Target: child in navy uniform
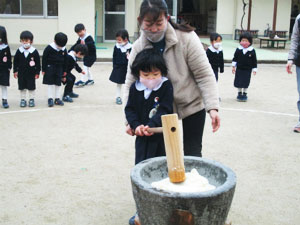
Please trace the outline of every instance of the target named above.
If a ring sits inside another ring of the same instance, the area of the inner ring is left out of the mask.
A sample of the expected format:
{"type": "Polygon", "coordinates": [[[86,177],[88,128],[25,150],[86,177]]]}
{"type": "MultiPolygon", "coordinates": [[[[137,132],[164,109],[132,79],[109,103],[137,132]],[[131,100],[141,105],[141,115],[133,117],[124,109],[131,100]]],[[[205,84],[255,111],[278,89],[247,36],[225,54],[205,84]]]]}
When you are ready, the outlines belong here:
{"type": "Polygon", "coordinates": [[[20,107],[27,107],[26,96],[26,89],[29,93],[29,107],[34,107],[35,103],[34,101],[36,85],[35,80],[39,78],[41,68],[40,63],[40,57],[38,51],[32,46],[33,40],[33,34],[29,31],[23,31],[20,35],[20,40],[22,45],[16,52],[14,59],[13,68],[14,76],[18,81],[18,88],[21,94],[21,98],[20,107]]]}
{"type": "Polygon", "coordinates": [[[240,46],[236,49],[232,63],[232,73],[235,74],[234,87],[238,88],[238,92],[237,101],[241,101],[243,102],[247,101],[248,97],[247,96],[247,90],[249,86],[251,78],[251,74],[256,75],[257,69],[257,60],[255,51],[253,47],[251,46],[253,41],[251,34],[246,32],[247,33],[242,34],[239,39],[240,43],[240,46]]]}
{"type": "Polygon", "coordinates": [[[2,90],[2,104],[3,108],[9,108],[9,106],[7,100],[7,88],[10,84],[9,81],[10,75],[10,71],[12,67],[11,53],[8,44],[7,37],[7,33],[5,27],[1,26],[0,27],[0,86],[2,90]]]}
{"type": "Polygon", "coordinates": [[[132,73],[137,79],[137,80],[130,88],[128,101],[125,110],[126,118],[132,130],[126,132],[131,135],[135,134],[137,136],[135,144],[136,151],[135,156],[135,164],[136,164],[146,159],[165,155],[164,143],[162,134],[155,134],[147,132],[149,127],[158,127],[162,126],[161,120],[161,116],[165,114],[171,114],[173,111],[173,88],[171,82],[165,77],[168,71],[164,60],[161,53],[154,49],[146,49],[138,53],[131,67],[132,73]]]}
{"type": "Polygon", "coordinates": [[[222,36],[217,33],[213,33],[210,35],[210,39],[211,45],[207,50],[206,53],[213,70],[216,78],[216,81],[218,81],[218,74],[220,68],[220,73],[223,73],[224,71],[224,61],[222,45],[222,36]]]}
{"type": "Polygon", "coordinates": [[[76,78],[71,72],[74,68],[75,68],[78,73],[86,74],[85,73],[82,69],[81,69],[77,63],[77,58],[82,58],[87,54],[88,50],[87,46],[82,44],[77,44],[73,49],[75,50],[73,50],[68,53],[67,60],[67,73],[65,78],[64,76],[64,81],[62,82],[66,85],[64,90],[63,101],[66,102],[73,102],[73,98],[78,98],[79,96],[80,95],[73,93],[73,88],[76,78]]]}
{"type": "Polygon", "coordinates": [[[44,76],[43,80],[43,84],[48,85],[48,106],[53,108],[53,104],[63,106],[64,104],[60,98],[60,90],[62,81],[62,77],[66,75],[66,71],[67,51],[65,47],[68,39],[66,34],[59,32],[54,36],[54,42],[47,46],[44,51],[42,59],[42,72],[44,76]],[[55,101],[53,101],[54,95],[55,93],[55,101]]]}
{"type": "Polygon", "coordinates": [[[71,48],[72,51],[76,45],[79,44],[83,44],[87,45],[88,49],[88,54],[86,55],[85,56],[83,60],[84,66],[85,75],[82,75],[80,80],[74,84],[76,85],[74,86],[81,87],[86,85],[90,85],[94,84],[93,76],[92,75],[90,69],[96,60],[96,48],[95,43],[91,35],[87,33],[85,28],[83,24],[77,24],[74,29],[77,34],[79,37],[76,43],[71,48]],[[87,77],[87,81],[85,81],[86,79],[87,77]]]}
{"type": "Polygon", "coordinates": [[[109,78],[112,82],[117,83],[116,94],[116,104],[122,104],[121,93],[122,84],[124,84],[126,76],[128,63],[128,59],[132,46],[130,42],[129,44],[129,36],[127,30],[123,29],[124,30],[119,30],[116,34],[116,44],[114,48],[113,57],[113,70],[109,78]]]}

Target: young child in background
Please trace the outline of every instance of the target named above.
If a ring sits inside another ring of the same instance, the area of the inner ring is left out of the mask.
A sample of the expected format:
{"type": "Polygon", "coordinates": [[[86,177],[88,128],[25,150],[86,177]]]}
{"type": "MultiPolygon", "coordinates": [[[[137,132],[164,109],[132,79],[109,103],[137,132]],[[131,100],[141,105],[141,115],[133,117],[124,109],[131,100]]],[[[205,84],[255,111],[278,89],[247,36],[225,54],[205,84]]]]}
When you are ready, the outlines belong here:
{"type": "Polygon", "coordinates": [[[70,50],[73,50],[76,45],[79,44],[83,44],[87,45],[88,49],[88,53],[85,56],[83,60],[84,66],[85,75],[83,74],[78,82],[75,83],[75,86],[80,87],[82,87],[86,85],[90,85],[94,84],[93,76],[92,75],[90,70],[92,65],[93,65],[96,60],[96,48],[95,43],[91,35],[87,33],[84,25],[80,23],[76,25],[74,29],[77,34],[79,37],[76,43],[72,46],[70,50]]]}
{"type": "Polygon", "coordinates": [[[129,36],[127,30],[123,29],[124,30],[119,30],[116,34],[116,44],[114,48],[113,57],[113,69],[109,79],[113,82],[117,84],[116,91],[116,104],[122,104],[121,93],[122,84],[124,84],[126,76],[128,63],[128,59],[132,46],[130,42],[129,44],[129,36]]]}
{"type": "Polygon", "coordinates": [[[162,134],[155,134],[147,132],[149,127],[158,127],[162,126],[161,120],[161,116],[165,114],[169,114],[173,112],[173,88],[171,82],[165,77],[168,71],[164,60],[161,53],[152,48],[150,49],[146,49],[138,53],[131,67],[132,73],[137,79],[137,80],[130,88],[128,101],[125,110],[126,118],[132,130],[127,131],[128,134],[137,136],[135,144],[136,151],[135,154],[135,164],[136,164],[146,159],[165,155],[164,143],[162,134]]]}
{"type": "Polygon", "coordinates": [[[65,47],[68,39],[66,34],[59,32],[54,36],[54,42],[47,46],[43,52],[42,63],[42,73],[44,76],[43,80],[43,84],[48,85],[48,106],[53,108],[53,104],[63,106],[64,104],[60,98],[61,96],[60,92],[62,80],[62,77],[66,75],[66,71],[67,51],[65,47]],[[55,101],[53,101],[54,95],[55,97],[55,101]]]}
{"type": "Polygon", "coordinates": [[[71,72],[74,68],[75,68],[78,73],[86,74],[85,73],[82,69],[81,69],[77,63],[77,58],[82,58],[87,54],[88,50],[87,46],[83,44],[77,44],[73,49],[73,50],[68,53],[67,60],[67,73],[65,77],[63,79],[63,83],[66,85],[64,90],[63,99],[64,102],[73,102],[73,98],[78,98],[79,96],[78,94],[73,93],[73,88],[76,78],[71,72]]]}
{"type": "Polygon", "coordinates": [[[2,104],[3,108],[9,108],[9,106],[7,100],[7,88],[9,85],[10,71],[12,67],[11,53],[8,44],[7,37],[7,33],[5,27],[1,26],[0,27],[0,86],[2,90],[2,104]]]}
{"type": "Polygon", "coordinates": [[[217,33],[213,33],[210,35],[210,39],[211,45],[207,50],[206,53],[213,70],[216,78],[216,81],[218,81],[218,74],[220,68],[220,73],[223,73],[224,71],[224,61],[222,45],[222,36],[217,33]]]}
{"type": "Polygon", "coordinates": [[[234,87],[238,88],[238,92],[237,101],[241,101],[243,102],[247,101],[248,97],[247,96],[247,90],[249,86],[251,78],[251,74],[256,75],[257,69],[257,60],[255,51],[253,47],[251,46],[253,41],[251,34],[246,32],[247,33],[241,34],[241,35],[239,39],[240,43],[240,46],[236,49],[232,63],[232,73],[235,74],[234,87]]]}
{"type": "Polygon", "coordinates": [[[27,89],[29,93],[29,104],[28,102],[29,107],[34,107],[35,105],[34,99],[35,95],[36,84],[35,80],[39,78],[41,68],[40,63],[40,57],[38,51],[32,46],[33,40],[33,34],[29,31],[23,31],[20,35],[20,41],[22,45],[16,52],[14,59],[13,68],[14,76],[18,81],[18,89],[20,90],[21,98],[20,107],[27,107],[26,94],[27,89]]]}

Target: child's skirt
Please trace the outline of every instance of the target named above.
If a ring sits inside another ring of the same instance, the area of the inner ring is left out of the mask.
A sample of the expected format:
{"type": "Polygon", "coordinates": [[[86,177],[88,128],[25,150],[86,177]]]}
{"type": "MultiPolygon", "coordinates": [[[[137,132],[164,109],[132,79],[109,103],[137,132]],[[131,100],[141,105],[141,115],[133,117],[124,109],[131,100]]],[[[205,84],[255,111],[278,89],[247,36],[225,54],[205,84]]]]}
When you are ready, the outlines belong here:
{"type": "Polygon", "coordinates": [[[10,84],[9,80],[10,78],[10,71],[6,68],[1,68],[0,66],[0,85],[3,86],[9,86],[10,84]]]}
{"type": "Polygon", "coordinates": [[[63,66],[57,65],[48,65],[45,72],[43,79],[43,84],[50,85],[52,85],[61,86],[63,73],[63,66]]]}
{"type": "Polygon", "coordinates": [[[244,70],[237,68],[236,70],[234,83],[234,87],[239,88],[248,88],[250,83],[252,70],[244,70]]]}
{"type": "Polygon", "coordinates": [[[127,65],[115,65],[109,79],[111,81],[118,84],[124,84],[125,82],[126,75],[127,71],[127,65]]]}
{"type": "Polygon", "coordinates": [[[18,84],[19,90],[23,90],[26,89],[30,90],[34,90],[36,89],[35,74],[33,73],[30,74],[26,73],[28,74],[22,73],[18,73],[18,84]]]}

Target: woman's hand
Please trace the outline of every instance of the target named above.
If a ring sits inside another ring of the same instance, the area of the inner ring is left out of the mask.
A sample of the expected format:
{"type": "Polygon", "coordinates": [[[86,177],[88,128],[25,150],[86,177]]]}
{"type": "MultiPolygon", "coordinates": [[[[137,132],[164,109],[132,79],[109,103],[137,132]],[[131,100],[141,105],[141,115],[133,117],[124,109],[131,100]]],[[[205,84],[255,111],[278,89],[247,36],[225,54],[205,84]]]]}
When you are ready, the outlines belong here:
{"type": "Polygon", "coordinates": [[[126,133],[132,136],[134,136],[134,132],[131,128],[129,124],[126,126],[126,133]]]}
{"type": "Polygon", "coordinates": [[[213,133],[214,132],[216,132],[220,127],[220,118],[217,110],[212,109],[212,110],[209,111],[209,114],[211,118],[212,122],[213,133]]]}
{"type": "Polygon", "coordinates": [[[292,70],[291,70],[293,63],[292,62],[288,62],[286,66],[286,70],[288,74],[292,74],[292,70]]]}

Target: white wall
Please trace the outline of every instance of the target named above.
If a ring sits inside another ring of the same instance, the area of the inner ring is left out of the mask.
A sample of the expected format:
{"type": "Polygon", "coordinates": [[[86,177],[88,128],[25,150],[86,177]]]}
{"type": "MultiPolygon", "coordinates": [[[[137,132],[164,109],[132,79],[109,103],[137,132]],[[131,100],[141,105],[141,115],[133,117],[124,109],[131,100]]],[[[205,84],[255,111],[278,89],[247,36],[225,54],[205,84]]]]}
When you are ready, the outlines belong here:
{"type": "Polygon", "coordinates": [[[217,32],[224,35],[232,35],[234,31],[235,23],[235,15],[236,9],[235,11],[236,5],[236,0],[218,0],[217,3],[217,21],[216,32],[217,32]]]}

